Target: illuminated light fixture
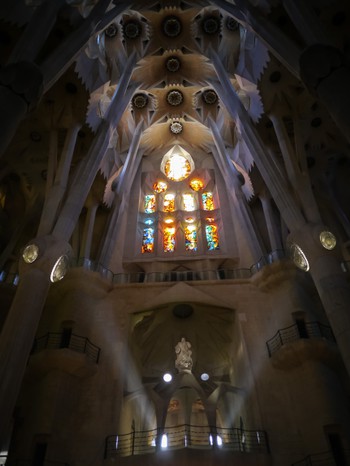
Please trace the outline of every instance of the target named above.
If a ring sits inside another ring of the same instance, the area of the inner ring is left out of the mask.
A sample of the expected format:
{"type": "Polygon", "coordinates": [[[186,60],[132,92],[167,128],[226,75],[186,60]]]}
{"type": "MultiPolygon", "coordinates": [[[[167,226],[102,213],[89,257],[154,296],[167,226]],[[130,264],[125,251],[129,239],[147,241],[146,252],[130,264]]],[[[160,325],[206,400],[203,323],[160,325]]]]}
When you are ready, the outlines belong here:
{"type": "Polygon", "coordinates": [[[200,377],[201,379],[201,380],[205,381],[209,380],[209,375],[206,373],[202,373],[200,377]]]}
{"type": "Polygon", "coordinates": [[[29,264],[33,263],[38,257],[39,253],[39,249],[37,245],[35,244],[31,244],[27,246],[26,246],[22,254],[23,261],[29,264]]]}
{"type": "Polygon", "coordinates": [[[171,382],[172,380],[172,375],[169,373],[165,373],[163,376],[163,380],[167,383],[171,382]]]}
{"type": "Polygon", "coordinates": [[[300,247],[295,243],[291,243],[289,246],[290,255],[295,265],[299,268],[304,271],[309,271],[310,268],[308,260],[305,254],[300,247]]]}
{"type": "Polygon", "coordinates": [[[164,218],[164,223],[169,224],[173,223],[174,221],[174,219],[172,218],[166,218],[165,220],[164,218]]]}
{"type": "Polygon", "coordinates": [[[198,191],[202,189],[203,188],[203,184],[202,180],[195,178],[191,180],[189,184],[192,190],[193,189],[194,191],[198,191]]]}
{"type": "Polygon", "coordinates": [[[163,434],[161,438],[161,447],[163,448],[167,448],[168,446],[168,439],[167,434],[163,434]]]}
{"type": "Polygon", "coordinates": [[[334,234],[332,232],[328,231],[322,231],[319,236],[320,241],[322,245],[325,249],[330,250],[334,249],[336,245],[336,238],[334,234]]]}
{"type": "Polygon", "coordinates": [[[167,187],[167,183],[164,181],[156,181],[153,185],[153,191],[156,193],[161,193],[166,191],[168,186],[167,187]]]}
{"type": "Polygon", "coordinates": [[[67,256],[63,255],[57,260],[51,272],[50,277],[51,282],[55,283],[63,279],[66,274],[68,270],[69,261],[67,256]]]}

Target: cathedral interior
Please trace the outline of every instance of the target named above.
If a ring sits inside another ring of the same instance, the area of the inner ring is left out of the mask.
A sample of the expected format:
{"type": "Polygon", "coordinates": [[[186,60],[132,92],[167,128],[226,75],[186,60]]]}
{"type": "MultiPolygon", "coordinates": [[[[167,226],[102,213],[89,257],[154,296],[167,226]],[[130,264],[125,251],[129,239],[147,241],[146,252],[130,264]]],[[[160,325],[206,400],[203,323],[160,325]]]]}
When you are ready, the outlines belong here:
{"type": "Polygon", "coordinates": [[[0,15],[0,466],[107,466],[118,465],[213,466],[350,466],[350,2],[346,0],[1,0],[0,15]]]}

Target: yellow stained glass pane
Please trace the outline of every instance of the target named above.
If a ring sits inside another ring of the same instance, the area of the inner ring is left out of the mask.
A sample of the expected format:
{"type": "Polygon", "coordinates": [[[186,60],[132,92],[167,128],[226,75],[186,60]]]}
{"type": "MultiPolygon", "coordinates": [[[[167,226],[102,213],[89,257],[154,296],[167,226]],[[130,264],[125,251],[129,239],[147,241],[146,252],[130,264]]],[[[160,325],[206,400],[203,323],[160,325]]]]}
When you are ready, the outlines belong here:
{"type": "Polygon", "coordinates": [[[197,229],[195,225],[189,225],[184,228],[185,235],[185,245],[186,251],[197,251],[197,229]]]}
{"type": "Polygon", "coordinates": [[[175,210],[175,195],[173,194],[166,194],[164,197],[163,207],[163,211],[166,212],[174,212],[175,210]]]}
{"type": "Polygon", "coordinates": [[[215,209],[213,197],[213,193],[211,192],[203,192],[202,195],[203,209],[206,211],[210,211],[215,209]]]}
{"type": "Polygon", "coordinates": [[[195,208],[195,204],[194,195],[189,193],[185,193],[182,195],[183,199],[184,210],[190,212],[190,211],[194,211],[196,207],[195,208]]]}
{"type": "Polygon", "coordinates": [[[163,248],[164,252],[173,252],[175,248],[175,227],[170,227],[166,226],[165,228],[164,226],[163,237],[163,248]]]}
{"type": "Polygon", "coordinates": [[[165,192],[167,189],[167,183],[163,181],[156,181],[153,185],[153,191],[157,193],[165,192]]]}
{"type": "Polygon", "coordinates": [[[165,165],[164,169],[165,175],[171,180],[176,181],[180,181],[188,177],[191,172],[191,166],[188,160],[183,155],[175,154],[169,158],[165,165]]]}
{"type": "Polygon", "coordinates": [[[202,180],[198,179],[194,178],[196,179],[192,179],[189,184],[190,184],[190,186],[194,191],[198,191],[202,189],[203,188],[203,184],[202,180]]]}
{"type": "Polygon", "coordinates": [[[156,199],[154,194],[146,194],[144,200],[144,209],[145,213],[151,213],[155,212],[156,199]]]}

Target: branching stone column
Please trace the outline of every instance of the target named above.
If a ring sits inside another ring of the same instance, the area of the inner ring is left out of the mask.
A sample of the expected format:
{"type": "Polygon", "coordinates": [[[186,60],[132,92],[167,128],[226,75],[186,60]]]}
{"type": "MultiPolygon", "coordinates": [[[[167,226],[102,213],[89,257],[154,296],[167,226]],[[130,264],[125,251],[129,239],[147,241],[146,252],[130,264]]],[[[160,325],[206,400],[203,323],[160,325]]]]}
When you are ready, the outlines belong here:
{"type": "Polygon", "coordinates": [[[20,260],[19,269],[20,279],[18,288],[0,336],[0,420],[0,446],[6,439],[11,423],[11,418],[19,392],[41,314],[49,289],[51,281],[59,277],[59,273],[64,273],[64,267],[71,253],[71,249],[68,243],[47,236],[38,238],[32,242],[31,247],[24,250],[24,258],[20,260]],[[61,262],[56,264],[60,257],[66,257],[61,262]],[[56,274],[52,273],[56,265],[56,274]]]}
{"type": "Polygon", "coordinates": [[[320,242],[320,233],[327,229],[322,225],[316,225],[306,222],[292,194],[288,188],[288,183],[283,174],[267,152],[253,123],[239,99],[217,54],[212,50],[212,60],[220,81],[212,83],[231,116],[240,126],[241,133],[266,184],[269,188],[272,196],[291,233],[288,241],[298,245],[306,255],[310,268],[310,272],[331,325],[346,367],[350,375],[350,288],[345,276],[341,269],[339,256],[333,251],[325,249],[320,242]]]}
{"type": "Polygon", "coordinates": [[[259,199],[260,199],[264,214],[266,225],[270,243],[271,251],[275,251],[282,250],[281,236],[278,234],[278,230],[275,216],[272,208],[271,201],[271,197],[269,193],[265,187],[262,192],[259,193],[259,199]]]}
{"type": "Polygon", "coordinates": [[[264,254],[264,250],[258,229],[257,228],[253,217],[249,207],[247,204],[245,196],[241,189],[242,181],[242,176],[236,169],[228,157],[226,150],[217,125],[212,118],[209,118],[208,123],[211,130],[217,151],[213,151],[213,154],[225,182],[228,194],[231,198],[241,218],[245,233],[247,236],[249,244],[253,257],[253,261],[258,261],[264,254]]]}

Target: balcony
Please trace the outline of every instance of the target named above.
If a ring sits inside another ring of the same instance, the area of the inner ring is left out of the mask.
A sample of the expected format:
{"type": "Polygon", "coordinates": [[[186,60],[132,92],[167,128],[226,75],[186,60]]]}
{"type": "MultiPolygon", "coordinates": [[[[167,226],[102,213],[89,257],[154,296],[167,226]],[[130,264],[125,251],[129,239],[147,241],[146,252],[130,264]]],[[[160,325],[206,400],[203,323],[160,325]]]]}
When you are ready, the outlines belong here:
{"type": "Polygon", "coordinates": [[[105,453],[105,458],[108,459],[153,453],[161,451],[187,449],[210,450],[226,450],[239,453],[256,455],[269,453],[269,447],[266,431],[245,430],[234,428],[230,429],[220,428],[214,429],[207,426],[195,426],[185,424],[173,427],[166,428],[161,432],[156,429],[147,431],[136,431],[125,434],[108,436],[106,440],[105,453]]]}
{"type": "Polygon", "coordinates": [[[336,345],[336,341],[330,326],[315,321],[311,322],[296,323],[288,327],[278,330],[276,334],[270,339],[266,343],[269,356],[273,360],[273,365],[279,368],[283,368],[294,367],[299,364],[299,360],[310,359],[321,359],[331,364],[335,363],[334,358],[338,358],[338,353],[336,345]]]}
{"type": "Polygon", "coordinates": [[[31,353],[29,368],[41,372],[47,372],[53,369],[58,369],[82,377],[93,375],[96,371],[100,356],[100,348],[94,344],[87,338],[72,333],[68,335],[64,332],[54,333],[50,332],[39,338],[35,339],[31,353]]]}
{"type": "MultiPolygon", "coordinates": [[[[35,464],[33,459],[13,459],[15,460],[10,460],[3,464],[6,464],[6,466],[31,466],[35,464]]],[[[53,461],[49,460],[45,460],[39,464],[41,465],[39,466],[69,466],[69,464],[65,462],[53,461]]]]}

